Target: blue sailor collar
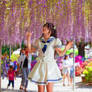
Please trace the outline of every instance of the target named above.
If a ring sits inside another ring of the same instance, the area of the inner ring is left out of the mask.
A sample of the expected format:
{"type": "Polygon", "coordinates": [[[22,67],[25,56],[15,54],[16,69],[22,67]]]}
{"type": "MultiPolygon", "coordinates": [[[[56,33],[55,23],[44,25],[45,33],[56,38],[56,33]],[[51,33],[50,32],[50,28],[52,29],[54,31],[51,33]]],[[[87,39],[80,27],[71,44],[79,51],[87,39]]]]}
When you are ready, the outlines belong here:
{"type": "Polygon", "coordinates": [[[44,43],[49,43],[55,39],[55,37],[51,36],[46,42],[43,36],[41,39],[41,42],[44,43]]]}

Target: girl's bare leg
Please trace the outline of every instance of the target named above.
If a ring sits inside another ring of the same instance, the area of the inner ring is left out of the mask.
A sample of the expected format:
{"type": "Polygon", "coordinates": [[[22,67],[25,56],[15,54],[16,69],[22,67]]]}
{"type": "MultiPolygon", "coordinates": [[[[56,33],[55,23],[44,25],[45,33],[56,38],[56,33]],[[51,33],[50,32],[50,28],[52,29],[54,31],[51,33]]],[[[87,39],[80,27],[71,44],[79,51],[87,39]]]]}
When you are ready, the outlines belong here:
{"type": "Polygon", "coordinates": [[[45,86],[43,85],[38,85],[38,92],[44,92],[45,86]]]}
{"type": "Polygon", "coordinates": [[[64,74],[63,77],[63,86],[65,86],[65,82],[66,74],[64,74]]]}
{"type": "Polygon", "coordinates": [[[53,83],[48,83],[48,85],[46,85],[47,92],[53,92],[53,83]]]}
{"type": "Polygon", "coordinates": [[[72,87],[73,79],[73,78],[70,78],[70,84],[72,87]]]}
{"type": "Polygon", "coordinates": [[[70,78],[69,73],[67,73],[68,85],[69,87],[70,83],[70,78]]]}

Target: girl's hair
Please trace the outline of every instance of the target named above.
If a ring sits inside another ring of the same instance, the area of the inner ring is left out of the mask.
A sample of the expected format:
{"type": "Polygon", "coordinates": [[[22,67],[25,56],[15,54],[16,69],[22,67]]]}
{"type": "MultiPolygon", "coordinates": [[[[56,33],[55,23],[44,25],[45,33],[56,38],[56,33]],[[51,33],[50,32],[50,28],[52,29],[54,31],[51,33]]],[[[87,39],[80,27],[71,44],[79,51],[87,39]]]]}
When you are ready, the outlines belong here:
{"type": "MultiPolygon", "coordinates": [[[[43,25],[43,27],[47,27],[51,32],[51,36],[55,37],[56,38],[57,38],[57,34],[55,26],[51,23],[48,23],[47,21],[47,23],[43,25]]],[[[42,35],[43,37],[43,34],[42,35]]]]}
{"type": "Polygon", "coordinates": [[[64,55],[64,60],[66,60],[68,56],[69,55],[64,55]]]}
{"type": "Polygon", "coordinates": [[[11,69],[13,69],[13,66],[11,65],[8,67],[11,69]]]}
{"type": "Polygon", "coordinates": [[[70,53],[69,56],[70,58],[72,54],[73,56],[74,54],[74,53],[70,53]]]}

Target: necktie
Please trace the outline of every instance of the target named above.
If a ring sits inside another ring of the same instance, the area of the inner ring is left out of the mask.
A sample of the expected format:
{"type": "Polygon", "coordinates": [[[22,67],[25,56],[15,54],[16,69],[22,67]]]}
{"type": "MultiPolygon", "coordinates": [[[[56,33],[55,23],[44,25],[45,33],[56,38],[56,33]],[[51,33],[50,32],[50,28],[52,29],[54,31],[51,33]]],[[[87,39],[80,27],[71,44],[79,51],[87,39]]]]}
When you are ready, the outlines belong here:
{"type": "Polygon", "coordinates": [[[45,43],[45,44],[42,49],[42,50],[44,54],[47,48],[47,44],[46,43],[49,43],[54,40],[54,37],[49,38],[47,41],[42,40],[42,43],[45,43]]]}

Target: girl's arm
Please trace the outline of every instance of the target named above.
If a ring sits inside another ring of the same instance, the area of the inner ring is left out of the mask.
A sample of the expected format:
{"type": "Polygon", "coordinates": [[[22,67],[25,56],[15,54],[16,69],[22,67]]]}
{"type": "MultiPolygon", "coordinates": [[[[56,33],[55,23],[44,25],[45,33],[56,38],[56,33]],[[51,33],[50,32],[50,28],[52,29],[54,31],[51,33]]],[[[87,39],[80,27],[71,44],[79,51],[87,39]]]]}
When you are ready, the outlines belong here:
{"type": "Polygon", "coordinates": [[[36,48],[34,48],[31,44],[31,37],[32,33],[28,32],[27,31],[26,37],[27,35],[27,47],[29,51],[29,53],[33,53],[36,52],[36,48]]]}
{"type": "Polygon", "coordinates": [[[68,50],[72,47],[73,43],[74,42],[69,42],[66,46],[64,50],[62,52],[61,48],[57,48],[55,49],[56,51],[59,55],[59,56],[63,56],[66,52],[68,50]]]}
{"type": "Polygon", "coordinates": [[[32,34],[28,32],[27,33],[26,35],[27,39],[27,46],[30,53],[31,51],[31,36],[32,34]]]}
{"type": "Polygon", "coordinates": [[[35,53],[37,51],[38,47],[39,40],[36,40],[34,44],[32,46],[31,41],[31,37],[32,33],[28,32],[27,33],[26,35],[27,39],[27,46],[30,54],[31,53],[35,53]]]}

